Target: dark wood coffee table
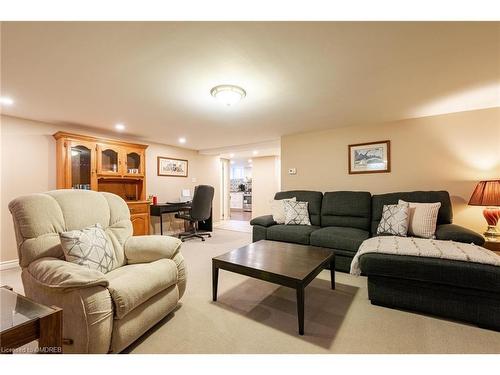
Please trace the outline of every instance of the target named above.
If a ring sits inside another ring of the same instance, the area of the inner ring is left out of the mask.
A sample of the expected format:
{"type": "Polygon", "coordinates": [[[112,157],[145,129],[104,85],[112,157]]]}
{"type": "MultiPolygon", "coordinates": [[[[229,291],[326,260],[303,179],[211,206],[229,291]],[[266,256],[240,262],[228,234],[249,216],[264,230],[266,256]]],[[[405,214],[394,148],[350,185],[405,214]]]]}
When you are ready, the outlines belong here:
{"type": "Polygon", "coordinates": [[[330,265],[331,288],[335,290],[335,259],[333,250],[319,247],[264,240],[261,240],[219,256],[212,258],[213,294],[213,301],[217,301],[217,293],[219,269],[222,269],[284,286],[296,289],[299,332],[300,336],[304,334],[304,289],[326,266],[330,265]]]}

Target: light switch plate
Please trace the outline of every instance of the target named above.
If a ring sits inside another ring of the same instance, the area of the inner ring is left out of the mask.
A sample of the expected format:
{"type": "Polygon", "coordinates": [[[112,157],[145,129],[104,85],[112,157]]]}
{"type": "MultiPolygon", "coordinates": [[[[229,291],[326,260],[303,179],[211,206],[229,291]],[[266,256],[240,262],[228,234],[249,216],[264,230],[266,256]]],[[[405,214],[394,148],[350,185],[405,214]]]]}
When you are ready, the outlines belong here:
{"type": "Polygon", "coordinates": [[[191,179],[193,183],[196,183],[197,181],[196,177],[192,177],[191,179]]]}
{"type": "Polygon", "coordinates": [[[291,175],[296,175],[297,171],[296,173],[296,168],[289,168],[288,170],[288,174],[291,175]]]}

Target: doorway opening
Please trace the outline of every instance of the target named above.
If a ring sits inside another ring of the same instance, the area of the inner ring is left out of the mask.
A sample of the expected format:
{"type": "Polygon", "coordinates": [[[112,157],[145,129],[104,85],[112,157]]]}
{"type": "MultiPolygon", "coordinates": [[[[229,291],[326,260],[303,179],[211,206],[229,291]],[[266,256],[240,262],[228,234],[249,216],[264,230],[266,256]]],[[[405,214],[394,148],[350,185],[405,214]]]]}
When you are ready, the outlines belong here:
{"type": "Polygon", "coordinates": [[[229,182],[230,182],[229,217],[230,220],[245,221],[250,221],[252,214],[252,167],[253,167],[251,159],[246,160],[231,160],[229,171],[230,175],[229,182]]]}

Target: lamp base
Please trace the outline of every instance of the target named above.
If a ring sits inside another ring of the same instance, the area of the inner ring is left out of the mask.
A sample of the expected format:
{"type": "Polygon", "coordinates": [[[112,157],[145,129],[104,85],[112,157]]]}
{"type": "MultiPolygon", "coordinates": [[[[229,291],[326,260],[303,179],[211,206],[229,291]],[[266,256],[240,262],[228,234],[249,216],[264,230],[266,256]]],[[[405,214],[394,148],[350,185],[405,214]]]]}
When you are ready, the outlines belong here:
{"type": "Polygon", "coordinates": [[[491,207],[483,209],[483,215],[487,221],[488,227],[487,231],[483,235],[488,239],[495,241],[500,239],[500,233],[496,227],[498,221],[500,217],[500,209],[491,207]]]}
{"type": "Polygon", "coordinates": [[[497,229],[496,226],[489,225],[487,230],[488,231],[484,232],[484,236],[488,239],[490,239],[496,241],[500,241],[500,233],[497,229]]]}

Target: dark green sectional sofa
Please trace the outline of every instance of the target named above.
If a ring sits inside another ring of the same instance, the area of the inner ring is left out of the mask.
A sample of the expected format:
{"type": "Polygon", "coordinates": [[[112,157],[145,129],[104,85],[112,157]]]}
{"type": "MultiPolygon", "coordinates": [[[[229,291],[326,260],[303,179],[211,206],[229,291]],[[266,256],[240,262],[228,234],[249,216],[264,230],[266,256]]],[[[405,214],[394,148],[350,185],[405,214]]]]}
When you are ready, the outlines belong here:
{"type": "MultiPolygon", "coordinates": [[[[360,265],[363,275],[367,276],[369,297],[373,304],[417,311],[470,322],[489,329],[500,330],[500,267],[459,261],[431,258],[368,253],[360,257],[360,265]]],[[[334,249],[336,259],[336,271],[349,272],[352,259],[363,241],[376,234],[384,205],[398,203],[399,199],[412,202],[441,202],[437,223],[436,238],[480,245],[484,244],[484,238],[475,232],[452,223],[452,207],[449,193],[445,191],[420,191],[391,193],[372,196],[369,192],[349,191],[322,192],[296,190],[276,193],[275,199],[280,199],[296,197],[298,201],[308,201],[311,226],[293,225],[278,225],[270,215],[258,217],[252,220],[254,242],[263,239],[312,245],[334,249]]]]}
{"type": "Polygon", "coordinates": [[[295,197],[300,201],[308,201],[311,226],[295,225],[277,225],[270,214],[252,219],[250,223],[253,227],[253,242],[263,239],[319,246],[334,249],[336,256],[336,269],[345,272],[349,272],[352,259],[363,241],[375,234],[382,215],[383,206],[389,204],[397,204],[399,199],[414,202],[441,202],[441,207],[438,214],[436,239],[451,240],[481,245],[485,242],[482,236],[468,229],[452,224],[452,207],[449,193],[445,191],[422,191],[391,193],[372,196],[369,192],[353,191],[337,191],[324,193],[313,191],[294,190],[276,193],[275,199],[282,199],[295,197]]]}

